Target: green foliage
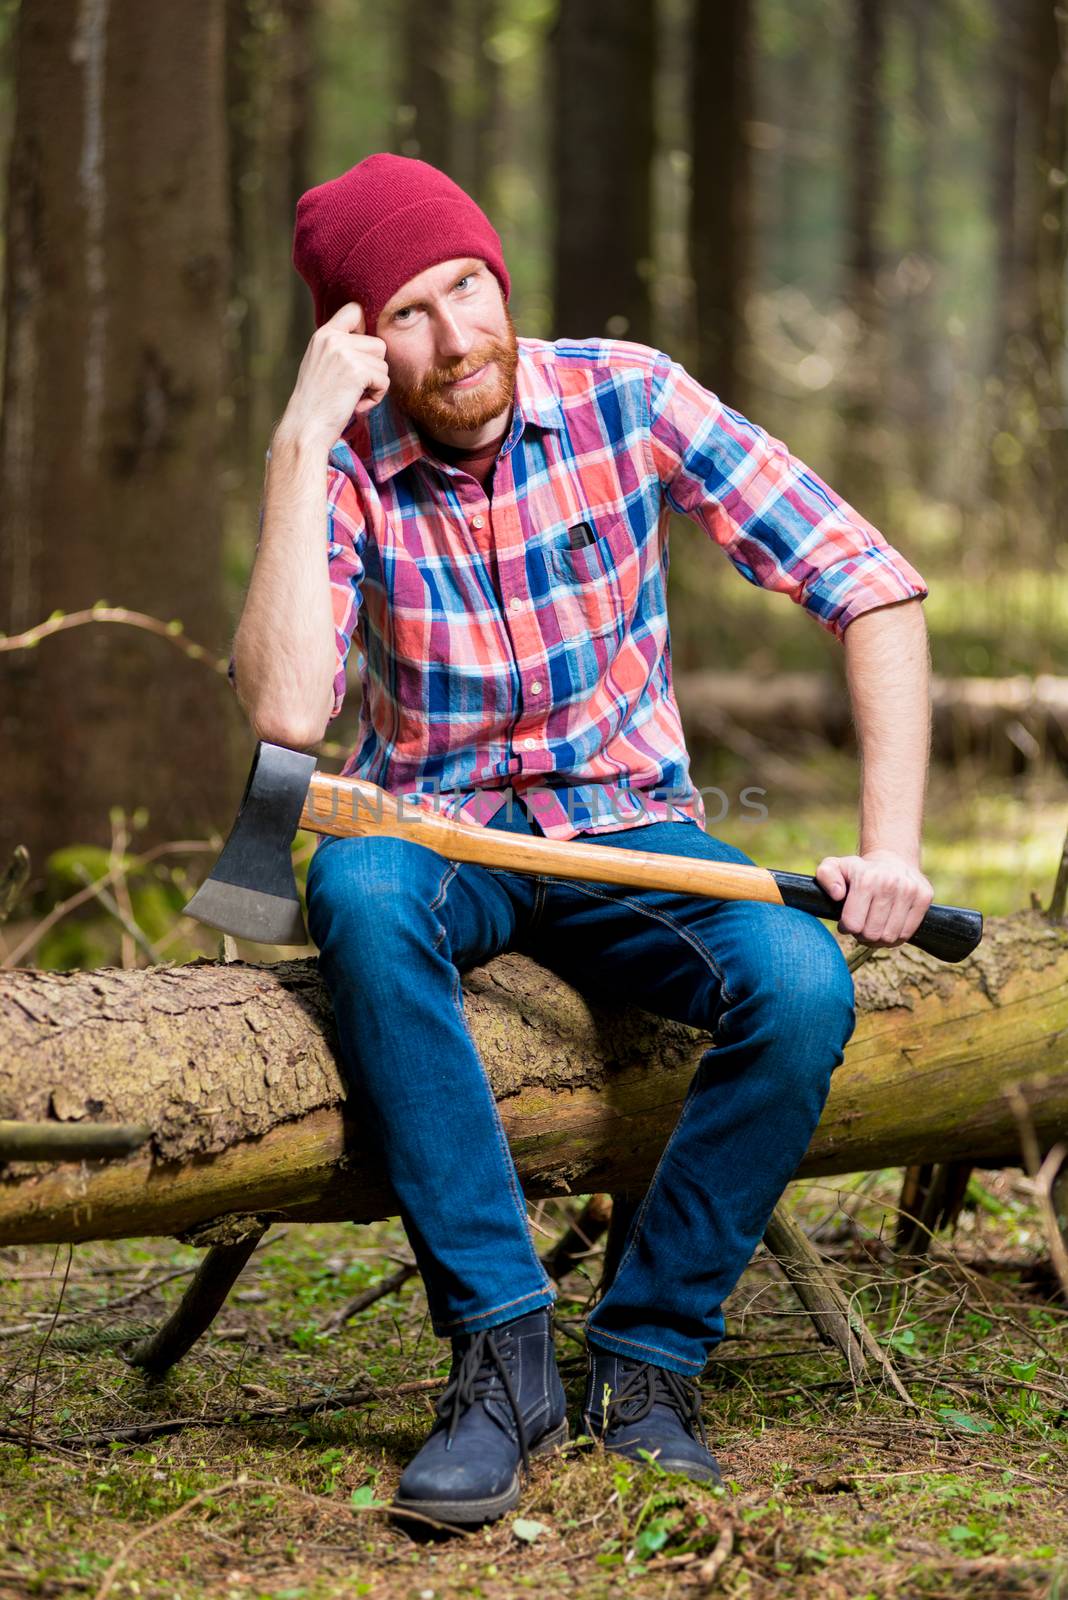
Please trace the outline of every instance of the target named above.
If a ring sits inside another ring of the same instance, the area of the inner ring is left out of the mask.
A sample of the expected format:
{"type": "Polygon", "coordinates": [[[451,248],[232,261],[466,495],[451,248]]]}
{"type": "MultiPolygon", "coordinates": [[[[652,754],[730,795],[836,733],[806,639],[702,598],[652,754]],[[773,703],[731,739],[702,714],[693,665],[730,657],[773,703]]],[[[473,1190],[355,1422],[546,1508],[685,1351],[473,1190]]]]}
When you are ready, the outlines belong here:
{"type": "MultiPolygon", "coordinates": [[[[39,941],[33,959],[43,969],[66,970],[115,965],[122,931],[116,919],[94,895],[54,924],[39,941]]],[[[125,882],[132,920],[151,943],[171,934],[190,894],[178,871],[165,863],[154,862],[140,867],[131,853],[118,857],[116,864],[125,882]]],[[[85,891],[87,885],[106,879],[113,862],[108,851],[101,847],[74,843],[54,851],[45,862],[44,885],[33,905],[34,914],[43,917],[53,906],[85,891]]],[[[173,960],[189,959],[198,952],[194,944],[172,941],[168,950],[173,960]]],[[[107,892],[114,894],[114,882],[107,892]]]]}

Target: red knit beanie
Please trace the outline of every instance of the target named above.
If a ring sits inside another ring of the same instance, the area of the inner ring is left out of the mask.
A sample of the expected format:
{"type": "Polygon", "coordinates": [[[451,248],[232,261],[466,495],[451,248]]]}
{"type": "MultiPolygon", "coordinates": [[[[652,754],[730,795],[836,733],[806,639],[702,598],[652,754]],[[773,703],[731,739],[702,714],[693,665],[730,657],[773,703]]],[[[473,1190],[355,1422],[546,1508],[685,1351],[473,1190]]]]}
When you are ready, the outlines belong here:
{"type": "Polygon", "coordinates": [[[499,281],[506,302],[511,290],[499,236],[477,204],[447,174],[420,160],[383,153],[371,155],[340,176],[307,191],[297,204],[292,264],[311,289],[318,328],[344,304],[354,300],[362,306],[368,331],[372,331],[383,307],[403,284],[429,267],[454,258],[469,256],[483,259],[499,281]]]}

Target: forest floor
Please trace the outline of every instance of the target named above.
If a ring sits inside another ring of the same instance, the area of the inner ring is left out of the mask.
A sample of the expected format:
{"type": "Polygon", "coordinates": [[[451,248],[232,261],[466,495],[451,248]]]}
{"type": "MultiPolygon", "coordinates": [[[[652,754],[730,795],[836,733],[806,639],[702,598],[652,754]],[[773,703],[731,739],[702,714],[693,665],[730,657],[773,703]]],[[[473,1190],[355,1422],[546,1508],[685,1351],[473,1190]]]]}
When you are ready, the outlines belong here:
{"type": "MultiPolygon", "coordinates": [[[[416,1277],[332,1332],[328,1318],[357,1294],[383,1283],[409,1253],[400,1225],[319,1225],[273,1231],[256,1250],[217,1322],[161,1383],[150,1383],[123,1358],[131,1341],[169,1313],[201,1256],[169,1239],[0,1249],[0,1595],[321,1600],[347,1595],[407,1600],[508,1596],[805,1597],[1068,1596],[1068,1308],[1058,1294],[1028,1181],[1015,1171],[975,1173],[954,1237],[941,1236],[928,1254],[905,1257],[892,1248],[901,1172],[891,1171],[793,1186],[789,1200],[889,1354],[914,1403],[907,1407],[882,1381],[854,1383],[838,1351],[823,1347],[776,1265],[761,1249],[727,1304],[727,1335],[704,1375],[704,1421],[727,1483],[717,1492],[578,1444],[537,1464],[514,1515],[466,1537],[414,1542],[385,1513],[402,1467],[429,1428],[447,1362],[416,1277]]],[[[581,1321],[600,1266],[598,1255],[562,1285],[556,1339],[575,1432],[584,1379],[581,1321]]],[[[550,1202],[532,1215],[539,1246],[547,1249],[565,1221],[562,1203],[550,1202]]]]}
{"type": "MultiPolygon", "coordinates": [[[[718,1492],[608,1458],[577,1443],[536,1467],[516,1512],[490,1528],[442,1543],[413,1542],[385,1513],[401,1469],[428,1430],[447,1365],[416,1277],[332,1332],[327,1319],[357,1294],[383,1284],[409,1251],[399,1224],[306,1226],[272,1231],[258,1247],[216,1323],[162,1383],[151,1384],[124,1359],[133,1340],[169,1314],[201,1256],[170,1238],[0,1250],[0,1596],[137,1596],[147,1600],[328,1600],[344,1595],[403,1600],[515,1596],[804,1597],[850,1600],[958,1596],[1068,1597],[1068,1307],[1058,1293],[1029,1183],[1018,1171],[974,1173],[961,1221],[925,1255],[905,1258],[893,1249],[899,1170],[793,1186],[790,1201],[892,1358],[914,1404],[907,1406],[884,1383],[854,1382],[837,1352],[823,1347],[772,1260],[759,1252],[727,1305],[728,1334],[705,1373],[704,1421],[727,1482],[718,1492]]],[[[999,779],[933,771],[923,861],[939,899],[998,914],[1049,901],[1067,820],[1062,773],[999,779]]],[[[754,823],[735,803],[743,785],[763,781],[750,764],[697,763],[698,782],[723,787],[729,812],[708,826],[768,867],[812,871],[823,854],[856,849],[856,763],[838,755],[806,768],[803,795],[777,774],[766,778],[766,818],[754,823]]],[[[133,908],[167,960],[216,953],[213,935],[176,915],[193,885],[171,877],[130,883],[133,908]]],[[[86,904],[55,926],[35,962],[59,966],[142,960],[105,912],[86,904]]],[[[575,1431],[583,1384],[581,1324],[600,1267],[598,1255],[562,1284],[557,1345],[575,1431]]],[[[539,1247],[547,1251],[565,1223],[563,1205],[553,1202],[533,1214],[539,1247]]],[[[8,949],[25,933],[26,921],[5,928],[8,949]]],[[[268,961],[273,953],[251,944],[242,955],[268,961]]],[[[301,876],[311,838],[294,854],[301,876]]]]}

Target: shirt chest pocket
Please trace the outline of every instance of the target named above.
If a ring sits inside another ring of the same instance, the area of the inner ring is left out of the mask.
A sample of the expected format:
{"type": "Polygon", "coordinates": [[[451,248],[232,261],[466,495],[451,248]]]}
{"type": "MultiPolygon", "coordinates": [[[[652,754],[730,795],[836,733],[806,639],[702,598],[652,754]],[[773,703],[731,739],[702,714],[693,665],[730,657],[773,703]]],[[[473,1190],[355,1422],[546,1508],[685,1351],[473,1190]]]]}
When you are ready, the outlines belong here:
{"type": "Polygon", "coordinates": [[[635,612],[640,586],[640,552],[629,525],[625,521],[617,520],[606,525],[600,524],[599,536],[591,543],[576,549],[554,545],[548,552],[550,570],[553,575],[553,602],[560,619],[562,634],[567,638],[580,634],[623,637],[635,612]]]}

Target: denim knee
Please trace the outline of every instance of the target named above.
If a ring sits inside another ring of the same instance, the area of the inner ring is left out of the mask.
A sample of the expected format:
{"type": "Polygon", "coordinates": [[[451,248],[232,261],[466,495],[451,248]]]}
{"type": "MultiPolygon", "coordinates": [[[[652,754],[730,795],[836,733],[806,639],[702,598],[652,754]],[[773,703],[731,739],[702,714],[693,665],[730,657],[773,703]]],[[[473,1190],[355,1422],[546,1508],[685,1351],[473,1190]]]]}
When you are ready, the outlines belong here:
{"type": "Polygon", "coordinates": [[[415,841],[387,836],[338,839],[318,848],[308,868],[306,894],[309,933],[321,952],[339,941],[358,949],[364,962],[378,949],[387,948],[402,931],[410,931],[421,922],[436,928],[433,908],[442,883],[454,870],[453,864],[415,841]]]}
{"type": "Polygon", "coordinates": [[[767,907],[760,936],[747,941],[744,958],[734,960],[726,976],[734,1004],[721,1021],[726,1032],[730,1032],[731,1012],[745,1006],[753,1021],[761,1017],[780,1039],[794,1041],[797,1048],[782,1053],[781,1065],[806,1076],[810,1060],[833,1069],[839,1065],[856,1021],[853,979],[845,958],[831,931],[816,918],[793,908],[767,907]]]}

